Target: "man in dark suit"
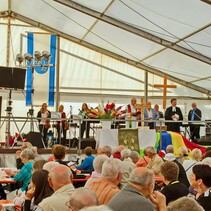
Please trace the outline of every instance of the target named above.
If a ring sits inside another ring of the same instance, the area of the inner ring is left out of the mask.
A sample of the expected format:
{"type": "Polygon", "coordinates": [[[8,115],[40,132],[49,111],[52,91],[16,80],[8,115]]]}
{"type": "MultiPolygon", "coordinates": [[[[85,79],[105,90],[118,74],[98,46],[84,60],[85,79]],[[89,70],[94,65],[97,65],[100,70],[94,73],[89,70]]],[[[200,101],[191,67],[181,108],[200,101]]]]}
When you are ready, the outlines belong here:
{"type": "Polygon", "coordinates": [[[177,122],[183,120],[183,116],[180,108],[176,106],[177,104],[177,99],[173,98],[172,100],[171,98],[171,106],[166,109],[165,114],[165,120],[173,120],[173,122],[166,122],[167,127],[167,131],[169,131],[180,132],[180,128],[181,122],[177,122]]]}
{"type": "MultiPolygon", "coordinates": [[[[202,115],[201,110],[197,108],[197,104],[196,103],[192,103],[192,109],[189,111],[188,116],[188,120],[190,121],[201,121],[202,115]]],[[[192,123],[194,122],[192,122],[190,128],[191,137],[190,138],[192,141],[196,139],[199,139],[200,137],[200,125],[194,124],[192,123]]]]}

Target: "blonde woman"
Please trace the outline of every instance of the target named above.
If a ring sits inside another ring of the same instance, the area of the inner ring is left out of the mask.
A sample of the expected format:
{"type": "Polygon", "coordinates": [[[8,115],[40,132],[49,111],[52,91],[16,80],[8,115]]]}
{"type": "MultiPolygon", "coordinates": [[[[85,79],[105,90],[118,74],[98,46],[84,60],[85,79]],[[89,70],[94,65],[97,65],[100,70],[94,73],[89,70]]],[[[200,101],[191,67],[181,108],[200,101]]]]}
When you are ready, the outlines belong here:
{"type": "Polygon", "coordinates": [[[43,103],[40,110],[37,115],[38,120],[39,124],[39,128],[41,135],[42,133],[43,140],[45,144],[46,147],[47,145],[47,132],[50,126],[50,120],[45,118],[49,118],[51,117],[51,113],[50,112],[47,108],[47,103],[43,103]]]}
{"type": "Polygon", "coordinates": [[[182,165],[185,159],[186,161],[188,159],[189,151],[187,147],[183,146],[181,146],[178,150],[179,157],[178,160],[182,165]]]}
{"type": "Polygon", "coordinates": [[[202,153],[200,149],[195,148],[191,153],[191,156],[189,160],[184,160],[183,165],[184,168],[188,179],[190,183],[190,176],[192,173],[192,169],[195,164],[200,161],[201,161],[202,153]]]}

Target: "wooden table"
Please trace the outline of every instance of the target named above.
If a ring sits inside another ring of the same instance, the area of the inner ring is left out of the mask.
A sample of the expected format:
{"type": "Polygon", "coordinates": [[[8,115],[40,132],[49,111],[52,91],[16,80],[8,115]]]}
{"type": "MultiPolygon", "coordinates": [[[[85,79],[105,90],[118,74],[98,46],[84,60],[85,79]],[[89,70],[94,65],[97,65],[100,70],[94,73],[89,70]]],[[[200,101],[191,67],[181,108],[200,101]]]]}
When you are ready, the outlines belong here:
{"type": "Polygon", "coordinates": [[[17,206],[15,206],[12,199],[8,199],[6,200],[0,200],[0,206],[1,204],[3,208],[6,207],[12,207],[16,209],[14,210],[21,211],[21,207],[17,206]]]}
{"type": "Polygon", "coordinates": [[[14,184],[17,182],[11,178],[0,178],[0,184],[14,184]]]}
{"type": "Polygon", "coordinates": [[[73,178],[73,183],[76,182],[85,182],[90,178],[90,174],[89,176],[87,176],[83,178],[73,178]]]}

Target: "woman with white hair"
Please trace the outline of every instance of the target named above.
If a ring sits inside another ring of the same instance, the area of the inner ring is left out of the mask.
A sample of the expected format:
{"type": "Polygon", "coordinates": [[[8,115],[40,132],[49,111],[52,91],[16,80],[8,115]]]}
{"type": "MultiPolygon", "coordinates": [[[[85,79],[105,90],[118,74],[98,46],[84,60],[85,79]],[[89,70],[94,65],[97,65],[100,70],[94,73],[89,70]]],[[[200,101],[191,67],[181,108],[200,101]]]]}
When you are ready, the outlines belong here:
{"type": "Polygon", "coordinates": [[[195,164],[201,160],[202,154],[201,150],[197,148],[195,148],[191,153],[191,158],[188,160],[184,160],[183,165],[184,168],[188,179],[190,183],[190,176],[192,173],[192,169],[195,164]]]}
{"type": "Polygon", "coordinates": [[[34,154],[32,150],[28,148],[22,151],[20,157],[21,157],[21,161],[25,164],[24,165],[19,172],[15,175],[13,179],[16,181],[21,182],[22,182],[23,185],[22,186],[20,189],[22,192],[26,191],[26,190],[31,179],[33,166],[34,162],[34,154]]]}
{"type": "Polygon", "coordinates": [[[132,172],[132,170],[136,168],[136,165],[135,165],[130,157],[131,155],[131,150],[129,149],[125,149],[121,151],[122,167],[122,179],[120,185],[121,183],[121,188],[123,188],[128,182],[129,177],[131,172],[132,172]]]}
{"type": "Polygon", "coordinates": [[[119,192],[118,184],[119,184],[122,178],[122,174],[121,172],[122,168],[122,164],[120,160],[119,159],[111,158],[110,158],[103,163],[102,170],[102,176],[96,180],[91,183],[88,188],[96,193],[98,199],[99,205],[106,204],[104,205],[108,204],[111,199],[115,194],[119,192]]]}
{"type": "Polygon", "coordinates": [[[107,160],[109,159],[109,157],[103,154],[99,155],[94,159],[93,163],[94,171],[93,171],[91,176],[87,181],[85,184],[85,187],[88,187],[92,182],[101,177],[103,163],[107,160]]]}

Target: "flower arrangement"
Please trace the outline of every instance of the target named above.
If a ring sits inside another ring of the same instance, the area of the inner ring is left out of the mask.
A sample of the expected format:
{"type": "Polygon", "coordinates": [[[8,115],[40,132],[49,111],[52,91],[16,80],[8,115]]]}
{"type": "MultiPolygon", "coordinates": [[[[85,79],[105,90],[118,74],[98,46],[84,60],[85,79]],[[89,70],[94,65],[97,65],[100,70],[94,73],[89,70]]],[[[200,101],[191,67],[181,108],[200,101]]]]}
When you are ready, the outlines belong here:
{"type": "Polygon", "coordinates": [[[123,106],[119,106],[118,108],[115,108],[115,104],[113,103],[110,104],[108,103],[104,106],[101,104],[95,108],[91,108],[89,114],[87,115],[91,118],[106,119],[112,119],[117,117],[121,115],[122,115],[122,111],[121,110],[123,106]]]}

